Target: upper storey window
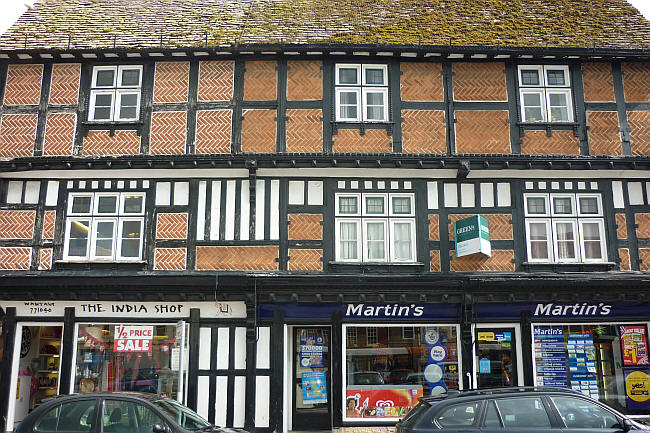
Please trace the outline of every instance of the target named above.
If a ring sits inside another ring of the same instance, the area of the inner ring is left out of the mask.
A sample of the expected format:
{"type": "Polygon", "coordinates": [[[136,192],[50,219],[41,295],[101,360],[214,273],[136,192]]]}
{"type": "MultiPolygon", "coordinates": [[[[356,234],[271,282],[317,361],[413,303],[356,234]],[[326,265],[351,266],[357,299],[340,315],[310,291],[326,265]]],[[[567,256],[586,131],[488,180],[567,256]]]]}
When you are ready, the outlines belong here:
{"type": "Polygon", "coordinates": [[[568,66],[532,65],[521,65],[518,69],[518,78],[521,109],[521,117],[524,122],[573,122],[573,108],[569,70],[568,66]]]}
{"type": "Polygon", "coordinates": [[[336,76],[335,80],[336,86],[336,120],[348,122],[388,122],[388,72],[387,65],[365,64],[337,64],[335,70],[336,76]]]}
{"type": "Polygon", "coordinates": [[[142,79],[142,65],[122,65],[120,66],[95,66],[93,70],[90,94],[90,102],[88,120],[93,121],[105,121],[109,122],[120,121],[135,121],[139,119],[142,79]]]}

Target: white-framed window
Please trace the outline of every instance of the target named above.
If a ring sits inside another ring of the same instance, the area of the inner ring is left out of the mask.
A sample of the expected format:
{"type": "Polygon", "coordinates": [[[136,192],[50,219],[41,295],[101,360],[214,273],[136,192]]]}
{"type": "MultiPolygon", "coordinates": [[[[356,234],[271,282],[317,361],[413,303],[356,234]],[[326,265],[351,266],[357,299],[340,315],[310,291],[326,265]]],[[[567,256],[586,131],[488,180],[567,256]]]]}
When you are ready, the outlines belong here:
{"type": "Polygon", "coordinates": [[[525,223],[528,262],[566,263],[603,262],[607,260],[605,230],[602,207],[601,194],[582,194],[560,193],[553,194],[539,193],[524,194],[525,223]]]}
{"type": "Polygon", "coordinates": [[[335,64],[335,76],[336,120],[351,122],[387,122],[389,117],[388,106],[388,70],[387,65],[375,64],[335,64]]]}
{"type": "Polygon", "coordinates": [[[357,336],[358,338],[357,332],[357,328],[349,327],[348,327],[346,332],[347,342],[347,346],[353,347],[357,345],[357,336]]]}
{"type": "Polygon", "coordinates": [[[336,212],[335,235],[336,260],[342,262],[368,262],[372,263],[403,262],[416,262],[416,238],[414,200],[414,193],[339,193],[335,196],[336,204],[336,212]]]}
{"type": "Polygon", "coordinates": [[[368,345],[377,344],[378,340],[377,329],[377,327],[367,327],[366,330],[366,342],[368,345]]]}
{"type": "Polygon", "coordinates": [[[565,65],[519,65],[518,70],[518,76],[521,116],[523,122],[573,122],[573,104],[570,80],[569,67],[565,65]]]}
{"type": "Polygon", "coordinates": [[[68,200],[64,249],[63,254],[64,260],[111,261],[133,261],[142,259],[143,244],[144,212],[145,192],[103,192],[89,193],[70,193],[68,200]]]}
{"type": "Polygon", "coordinates": [[[142,65],[121,65],[117,66],[95,66],[93,69],[90,93],[90,99],[88,117],[88,121],[102,121],[106,122],[125,121],[135,121],[139,119],[142,81],[142,65]]]}

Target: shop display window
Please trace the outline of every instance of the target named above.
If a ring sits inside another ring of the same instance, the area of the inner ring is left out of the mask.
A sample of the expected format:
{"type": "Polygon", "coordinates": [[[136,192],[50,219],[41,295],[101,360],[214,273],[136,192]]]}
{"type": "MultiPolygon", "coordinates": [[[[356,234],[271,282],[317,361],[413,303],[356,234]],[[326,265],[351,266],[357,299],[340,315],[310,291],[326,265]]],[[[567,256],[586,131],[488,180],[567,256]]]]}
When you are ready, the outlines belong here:
{"type": "Polygon", "coordinates": [[[647,324],[633,324],[547,325],[534,326],[533,332],[534,336],[535,382],[537,386],[553,386],[566,387],[579,391],[620,411],[632,415],[646,415],[650,409],[650,365],[647,348],[647,324]]]}
{"type": "Polygon", "coordinates": [[[171,325],[80,324],[78,329],[76,363],[75,392],[136,391],[154,393],[176,399],[178,389],[180,344],[176,339],[176,327],[171,325]]]}
{"type": "Polygon", "coordinates": [[[459,372],[458,335],[456,326],[366,326],[346,325],[343,332],[346,337],[344,387],[346,391],[345,410],[345,420],[351,421],[374,420],[395,420],[404,417],[417,403],[419,397],[443,393],[450,389],[459,389],[459,372]]]}

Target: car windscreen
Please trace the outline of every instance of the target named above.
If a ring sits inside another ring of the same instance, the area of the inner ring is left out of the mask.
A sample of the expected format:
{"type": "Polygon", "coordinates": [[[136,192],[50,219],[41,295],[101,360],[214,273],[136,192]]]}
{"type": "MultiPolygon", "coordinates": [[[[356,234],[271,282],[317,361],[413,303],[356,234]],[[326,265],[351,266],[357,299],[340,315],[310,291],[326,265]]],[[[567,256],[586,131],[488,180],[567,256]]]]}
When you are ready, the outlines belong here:
{"type": "Polygon", "coordinates": [[[424,401],[420,401],[412,410],[408,412],[406,416],[400,421],[400,426],[409,428],[413,426],[417,422],[420,420],[421,416],[423,416],[425,412],[427,412],[431,405],[424,401]]]}
{"type": "Polygon", "coordinates": [[[196,413],[190,409],[173,400],[167,399],[162,399],[160,400],[156,400],[152,402],[153,404],[171,417],[182,427],[188,430],[198,430],[211,426],[211,424],[202,418],[196,413]]]}

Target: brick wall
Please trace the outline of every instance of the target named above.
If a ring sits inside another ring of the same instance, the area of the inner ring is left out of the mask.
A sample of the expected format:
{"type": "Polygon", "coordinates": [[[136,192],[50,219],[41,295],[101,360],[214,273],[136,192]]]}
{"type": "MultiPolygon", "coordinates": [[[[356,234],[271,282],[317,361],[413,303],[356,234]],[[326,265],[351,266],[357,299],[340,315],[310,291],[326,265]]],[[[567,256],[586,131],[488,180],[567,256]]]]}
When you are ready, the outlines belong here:
{"type": "Polygon", "coordinates": [[[505,66],[503,63],[474,63],[462,62],[452,64],[453,74],[453,91],[455,100],[466,101],[507,101],[505,66]]]}
{"type": "Polygon", "coordinates": [[[637,63],[623,63],[622,66],[624,90],[626,102],[650,102],[650,62],[639,62],[637,63]]]}
{"type": "Polygon", "coordinates": [[[587,111],[586,115],[587,117],[588,133],[589,147],[591,155],[621,155],[622,151],[621,136],[620,137],[618,114],[616,111],[587,111]]]}
{"type": "Polygon", "coordinates": [[[32,156],[36,137],[36,130],[38,118],[38,114],[3,114],[0,120],[0,157],[11,157],[32,156]]]}
{"type": "Polygon", "coordinates": [[[29,270],[31,262],[31,258],[32,248],[28,247],[0,247],[0,269],[5,270],[29,270]]]}
{"type": "Polygon", "coordinates": [[[637,238],[644,239],[650,239],[650,214],[646,213],[639,213],[635,215],[635,222],[637,226],[636,231],[637,238]]]}
{"type": "Polygon", "coordinates": [[[41,88],[42,82],[43,64],[9,64],[7,71],[7,75],[4,99],[4,105],[38,105],[40,101],[41,88]]]}
{"type": "Polygon", "coordinates": [[[278,246],[200,246],[196,248],[196,270],[277,270],[278,266],[277,259],[279,255],[279,250],[278,246]]]}
{"type": "Polygon", "coordinates": [[[323,252],[322,249],[313,249],[289,248],[289,254],[288,269],[291,271],[322,271],[323,266],[322,259],[323,252]]]}
{"type": "Polygon", "coordinates": [[[574,134],[573,130],[558,130],[552,131],[552,136],[548,137],[547,132],[538,130],[528,130],[521,138],[521,154],[551,154],[580,155],[579,140],[574,134]]]}
{"type": "Polygon", "coordinates": [[[322,223],[323,218],[322,214],[289,214],[288,217],[289,221],[288,236],[289,240],[304,240],[308,239],[313,240],[319,240],[323,238],[322,223]]]}
{"type": "Polygon", "coordinates": [[[440,63],[419,63],[403,62],[400,65],[402,75],[400,80],[401,94],[402,101],[443,101],[444,97],[442,71],[442,67],[440,63]]]}
{"type": "Polygon", "coordinates": [[[615,98],[612,73],[612,67],[610,63],[604,63],[589,62],[589,63],[582,63],[584,94],[585,102],[615,102],[615,98]]]}
{"type": "Polygon", "coordinates": [[[629,249],[627,248],[619,248],[618,251],[619,257],[621,261],[620,264],[620,270],[623,271],[627,271],[631,270],[631,264],[630,260],[629,249]]]}
{"type": "Polygon", "coordinates": [[[296,153],[315,153],[323,151],[323,129],[322,110],[318,109],[287,109],[286,132],[286,151],[296,153]]]}
{"type": "Polygon", "coordinates": [[[189,78],[189,62],[156,62],[155,69],[153,100],[154,103],[178,103],[187,101],[189,78]]]}
{"type": "Polygon", "coordinates": [[[244,88],[244,99],[253,101],[272,100],[277,100],[277,62],[273,61],[245,61],[244,88]]]}
{"type": "Polygon", "coordinates": [[[55,232],[56,216],[56,210],[46,210],[44,213],[43,223],[42,238],[45,240],[54,239],[55,232]]]}
{"type": "Polygon", "coordinates": [[[379,153],[392,152],[392,137],[387,134],[386,130],[377,130],[371,129],[365,130],[365,134],[361,135],[359,129],[340,129],[333,137],[332,151],[335,153],[354,153],[358,152],[365,153],[379,153]]]}
{"type": "Polygon", "coordinates": [[[318,100],[322,99],[322,62],[318,61],[288,61],[287,84],[287,100],[318,100]]]}
{"type": "Polygon", "coordinates": [[[52,268],[53,252],[53,248],[41,248],[39,252],[39,261],[38,270],[49,270],[52,268]]]}
{"type": "Polygon", "coordinates": [[[73,105],[77,104],[78,100],[80,82],[81,68],[81,64],[54,64],[52,70],[52,77],[49,98],[49,104],[54,105],[73,105]]]}
{"type": "Polygon", "coordinates": [[[639,257],[641,262],[640,265],[640,270],[643,271],[650,271],[650,248],[639,248],[639,257]]]}
{"type": "Polygon", "coordinates": [[[430,253],[431,257],[430,264],[430,272],[441,272],[441,262],[440,251],[436,250],[431,250],[430,253]]]}
{"type": "Polygon", "coordinates": [[[404,119],[402,123],[402,153],[432,153],[439,154],[446,153],[447,148],[446,141],[446,134],[445,113],[441,110],[402,110],[402,118],[404,119]]]}
{"type": "Polygon", "coordinates": [[[492,250],[490,258],[482,254],[473,254],[457,258],[452,250],[450,255],[451,261],[450,268],[452,272],[494,271],[515,271],[515,264],[513,263],[514,255],[514,250],[492,250]]]}
{"type": "Polygon", "coordinates": [[[149,150],[151,154],[182,154],[186,153],[186,142],[187,114],[186,110],[176,112],[153,112],[151,120],[151,130],[149,150]]]}
{"type": "Polygon", "coordinates": [[[188,213],[159,213],[157,216],[156,235],[156,239],[186,239],[188,231],[188,213]]]}
{"type": "Polygon", "coordinates": [[[626,215],[622,213],[617,213],[615,217],[616,224],[617,228],[617,238],[620,239],[627,239],[626,215]]]}
{"type": "Polygon", "coordinates": [[[429,240],[431,240],[435,241],[439,240],[439,216],[436,214],[431,214],[428,216],[429,220],[429,240]]]}
{"type": "Polygon", "coordinates": [[[187,248],[155,248],[154,266],[154,270],[178,271],[186,269],[186,258],[187,248]]]}
{"type": "Polygon", "coordinates": [[[504,110],[494,111],[464,110],[458,110],[454,115],[457,121],[455,125],[456,141],[456,153],[475,153],[498,154],[507,154],[511,153],[510,139],[510,128],[508,122],[508,112],[504,110]]]}
{"type": "Polygon", "coordinates": [[[141,146],[140,142],[140,138],[135,131],[125,130],[116,130],[111,138],[109,131],[103,130],[91,130],[83,140],[83,155],[108,156],[131,155],[139,154],[141,146]]]}
{"type": "Polygon", "coordinates": [[[199,64],[198,101],[214,101],[231,100],[233,96],[234,61],[201,61],[199,64]]]}
{"type": "Polygon", "coordinates": [[[630,141],[632,153],[633,155],[644,156],[650,155],[650,111],[628,111],[628,123],[630,130],[630,141]]]}
{"type": "Polygon", "coordinates": [[[46,126],[43,147],[43,155],[49,156],[52,155],[73,155],[74,138],[76,125],[76,113],[47,113],[46,126]]]}
{"type": "Polygon", "coordinates": [[[242,152],[263,153],[272,153],[276,151],[276,118],[277,114],[275,109],[244,109],[243,114],[241,137],[241,142],[242,152]]]}
{"type": "Polygon", "coordinates": [[[0,210],[0,239],[32,239],[33,237],[36,211],[32,210],[0,210]]]}
{"type": "Polygon", "coordinates": [[[199,154],[210,153],[231,153],[232,115],[232,110],[201,110],[197,112],[195,144],[195,153],[199,154]]]}

